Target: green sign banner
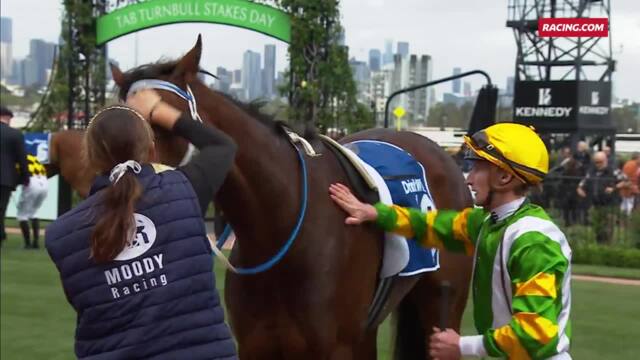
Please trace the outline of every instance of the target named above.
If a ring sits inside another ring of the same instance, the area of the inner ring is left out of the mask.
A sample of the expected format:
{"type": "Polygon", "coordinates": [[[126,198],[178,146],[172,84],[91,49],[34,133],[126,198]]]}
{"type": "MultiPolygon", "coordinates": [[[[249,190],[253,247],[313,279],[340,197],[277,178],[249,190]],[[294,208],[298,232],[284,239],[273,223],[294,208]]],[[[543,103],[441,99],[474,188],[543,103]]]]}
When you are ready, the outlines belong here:
{"type": "Polygon", "coordinates": [[[291,25],[289,15],[282,11],[265,5],[253,3],[245,0],[149,0],[143,2],[127,6],[114,11],[97,19],[97,44],[102,44],[121,36],[144,29],[167,24],[190,22],[204,22],[230,25],[253,30],[286,42],[290,42],[291,25]]]}

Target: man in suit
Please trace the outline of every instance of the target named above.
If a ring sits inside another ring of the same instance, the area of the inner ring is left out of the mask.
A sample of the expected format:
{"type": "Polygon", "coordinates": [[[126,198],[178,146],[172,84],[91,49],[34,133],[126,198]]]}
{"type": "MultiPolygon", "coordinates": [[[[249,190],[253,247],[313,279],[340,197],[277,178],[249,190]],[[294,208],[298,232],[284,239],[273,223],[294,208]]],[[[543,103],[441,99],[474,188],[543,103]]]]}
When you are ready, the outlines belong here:
{"type": "Polygon", "coordinates": [[[18,130],[10,127],[10,123],[13,113],[5,107],[0,107],[0,209],[2,213],[0,228],[0,238],[3,242],[6,238],[4,220],[7,206],[11,193],[19,183],[28,186],[29,182],[29,177],[24,140],[22,133],[18,130]]]}

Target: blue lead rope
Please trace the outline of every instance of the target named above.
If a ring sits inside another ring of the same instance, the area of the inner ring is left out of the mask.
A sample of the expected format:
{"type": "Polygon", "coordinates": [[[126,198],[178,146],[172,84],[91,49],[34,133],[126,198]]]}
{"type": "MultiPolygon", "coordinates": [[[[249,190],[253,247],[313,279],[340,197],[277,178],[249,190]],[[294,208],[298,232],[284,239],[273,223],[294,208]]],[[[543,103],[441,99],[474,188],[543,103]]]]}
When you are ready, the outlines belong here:
{"type": "MultiPolygon", "coordinates": [[[[249,268],[236,268],[236,273],[243,275],[254,275],[268,270],[281,261],[288,251],[296,238],[299,232],[305,216],[306,212],[308,196],[308,187],[306,163],[300,150],[296,146],[297,153],[301,164],[303,180],[302,185],[302,202],[297,222],[288,240],[278,252],[269,260],[257,266],[249,268]]],[[[230,225],[227,224],[223,232],[217,241],[216,245],[220,250],[228,238],[232,230],[230,225]]]]}

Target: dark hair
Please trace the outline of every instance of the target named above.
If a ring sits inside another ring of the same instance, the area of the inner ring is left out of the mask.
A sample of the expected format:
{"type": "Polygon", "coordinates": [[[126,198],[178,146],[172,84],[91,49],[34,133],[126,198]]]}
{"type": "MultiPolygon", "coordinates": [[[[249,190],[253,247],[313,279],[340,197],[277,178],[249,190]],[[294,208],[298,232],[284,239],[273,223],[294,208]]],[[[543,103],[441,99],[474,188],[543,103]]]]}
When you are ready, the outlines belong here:
{"type": "MultiPolygon", "coordinates": [[[[85,153],[87,162],[96,172],[108,175],[112,168],[118,164],[130,160],[134,160],[140,163],[147,162],[149,150],[153,145],[153,133],[150,126],[138,113],[131,109],[123,106],[112,106],[101,111],[91,121],[85,135],[85,153]]],[[[124,249],[131,237],[135,225],[134,215],[135,205],[142,193],[142,188],[134,174],[130,171],[126,171],[122,177],[103,192],[101,200],[104,209],[99,215],[99,219],[91,235],[91,256],[96,262],[101,263],[112,261],[124,249]]]]}
{"type": "Polygon", "coordinates": [[[0,116],[4,116],[13,117],[14,115],[11,110],[4,106],[0,106],[0,116]]]}

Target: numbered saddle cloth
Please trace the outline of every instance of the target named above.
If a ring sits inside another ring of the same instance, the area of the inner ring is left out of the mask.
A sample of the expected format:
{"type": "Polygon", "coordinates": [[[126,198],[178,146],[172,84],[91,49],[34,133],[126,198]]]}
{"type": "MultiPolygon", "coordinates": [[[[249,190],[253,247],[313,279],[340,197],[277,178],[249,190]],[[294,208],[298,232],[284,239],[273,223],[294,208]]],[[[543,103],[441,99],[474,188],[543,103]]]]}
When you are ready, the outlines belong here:
{"type": "MultiPolygon", "coordinates": [[[[365,166],[371,175],[376,180],[381,202],[391,203],[406,207],[418,208],[425,212],[434,209],[435,205],[428,184],[424,167],[414,159],[412,155],[395,145],[384,142],[372,140],[362,140],[345,144],[346,148],[354,152],[367,166],[365,166]]],[[[439,258],[437,249],[424,248],[418,245],[416,241],[407,241],[404,237],[393,234],[386,234],[385,253],[380,277],[387,277],[397,274],[401,276],[408,276],[430,271],[436,271],[439,267],[439,258]]]]}

